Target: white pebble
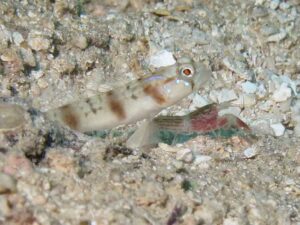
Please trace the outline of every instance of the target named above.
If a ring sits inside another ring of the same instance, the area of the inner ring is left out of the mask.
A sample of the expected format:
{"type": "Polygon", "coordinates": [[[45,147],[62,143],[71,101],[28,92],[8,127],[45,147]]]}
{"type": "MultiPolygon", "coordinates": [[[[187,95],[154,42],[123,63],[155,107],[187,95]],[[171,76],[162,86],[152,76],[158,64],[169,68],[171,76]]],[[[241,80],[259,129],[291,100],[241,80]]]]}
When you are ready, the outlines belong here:
{"type": "Polygon", "coordinates": [[[25,123],[25,116],[24,118],[25,113],[24,109],[20,106],[15,104],[7,104],[3,103],[5,104],[0,104],[0,131],[7,131],[15,129],[21,126],[25,123]]]}
{"type": "Polygon", "coordinates": [[[257,155],[257,150],[256,146],[252,146],[244,150],[243,155],[244,153],[245,158],[251,158],[257,155]]]}
{"type": "Polygon", "coordinates": [[[241,112],[241,108],[239,107],[228,107],[224,109],[221,109],[218,113],[219,116],[224,116],[222,115],[230,114],[235,116],[238,117],[241,112]]]}
{"type": "Polygon", "coordinates": [[[33,33],[29,33],[27,40],[28,44],[31,48],[31,49],[36,51],[45,50],[49,49],[49,48],[51,44],[50,40],[46,37],[43,36],[39,34],[33,33]]]}
{"type": "Polygon", "coordinates": [[[186,148],[185,149],[179,150],[176,155],[176,160],[182,161],[187,163],[191,163],[194,159],[194,157],[193,153],[190,149],[186,148]]]}
{"type": "Polygon", "coordinates": [[[242,95],[243,101],[243,106],[247,108],[255,105],[256,103],[256,98],[254,94],[244,94],[242,95]]]}
{"type": "Polygon", "coordinates": [[[175,64],[176,62],[174,58],[172,53],[166,50],[162,50],[156,53],[156,54],[151,56],[149,60],[149,65],[157,68],[161,67],[168,66],[175,64]]]}
{"type": "Polygon", "coordinates": [[[290,89],[287,84],[287,83],[282,83],[279,88],[280,89],[276,89],[273,94],[272,99],[276,102],[281,102],[285,101],[291,97],[292,93],[291,87],[290,89]]]}
{"type": "Polygon", "coordinates": [[[242,89],[244,93],[251,94],[255,93],[257,89],[257,85],[254,83],[247,81],[241,84],[242,88],[242,89]]]}
{"type": "Polygon", "coordinates": [[[192,33],[192,40],[198,44],[196,45],[205,45],[209,44],[209,38],[208,38],[206,33],[197,29],[194,29],[192,33]]]}
{"type": "Polygon", "coordinates": [[[286,38],[287,34],[287,32],[283,31],[282,32],[271,35],[267,38],[267,42],[279,42],[284,39],[286,38]]]}
{"type": "Polygon", "coordinates": [[[250,80],[252,79],[254,75],[253,71],[252,71],[247,68],[247,64],[241,61],[237,61],[231,58],[227,57],[226,56],[223,60],[223,64],[230,70],[236,73],[237,73],[238,76],[243,79],[250,80]]]}
{"type": "Polygon", "coordinates": [[[240,224],[238,219],[234,217],[227,217],[229,218],[225,218],[223,224],[224,225],[239,225],[240,224]]]}
{"type": "Polygon", "coordinates": [[[195,94],[191,97],[192,103],[189,108],[192,110],[196,110],[194,109],[202,107],[208,104],[208,100],[204,98],[204,97],[199,94],[195,94]]]}
{"type": "Polygon", "coordinates": [[[206,163],[212,159],[210,156],[202,155],[196,155],[195,157],[194,164],[198,165],[204,163],[206,163]]]}
{"type": "Polygon", "coordinates": [[[280,0],[272,0],[270,4],[270,8],[274,10],[277,9],[280,3],[280,0]]]}
{"type": "Polygon", "coordinates": [[[281,2],[279,6],[281,10],[282,9],[285,10],[290,8],[291,6],[289,3],[285,2],[281,2]]]}
{"type": "Polygon", "coordinates": [[[272,124],[270,125],[273,131],[274,135],[278,137],[283,135],[285,131],[285,127],[280,123],[275,123],[277,124],[272,124]]]}
{"type": "Polygon", "coordinates": [[[255,121],[251,122],[250,126],[254,133],[260,134],[273,135],[272,130],[270,127],[270,123],[269,120],[265,119],[259,119],[257,120],[253,120],[255,121]]]}
{"type": "Polygon", "coordinates": [[[3,196],[0,196],[0,214],[3,216],[8,217],[12,210],[10,204],[8,202],[7,197],[3,196]]]}
{"type": "Polygon", "coordinates": [[[0,194],[7,193],[15,192],[17,190],[16,186],[16,182],[14,178],[4,173],[0,173],[0,194]]]}
{"type": "Polygon", "coordinates": [[[223,89],[219,92],[218,97],[218,102],[221,103],[232,101],[237,99],[238,98],[235,92],[233,91],[235,90],[223,89]]]}
{"type": "Polygon", "coordinates": [[[300,175],[300,166],[296,167],[296,170],[295,170],[297,173],[297,175],[300,175]]]}
{"type": "Polygon", "coordinates": [[[163,143],[159,143],[158,146],[164,151],[173,153],[178,152],[178,148],[170,146],[170,145],[163,143]]]}
{"type": "Polygon", "coordinates": [[[23,35],[18,32],[13,32],[12,36],[15,44],[18,46],[20,46],[20,45],[24,40],[23,35]]]}
{"type": "Polygon", "coordinates": [[[261,102],[259,104],[259,108],[260,110],[268,112],[274,104],[274,102],[270,100],[265,100],[267,101],[261,102]]]}
{"type": "Polygon", "coordinates": [[[44,76],[44,71],[42,70],[36,70],[38,71],[32,70],[31,72],[31,76],[35,79],[37,80],[43,76],[44,76]]]}
{"type": "Polygon", "coordinates": [[[262,83],[260,83],[257,89],[257,90],[256,94],[259,99],[260,99],[264,98],[267,94],[267,91],[264,84],[262,83]]]}
{"type": "Polygon", "coordinates": [[[211,90],[213,91],[210,91],[209,95],[209,99],[213,102],[217,102],[218,100],[218,96],[219,92],[215,90],[211,90]]]}

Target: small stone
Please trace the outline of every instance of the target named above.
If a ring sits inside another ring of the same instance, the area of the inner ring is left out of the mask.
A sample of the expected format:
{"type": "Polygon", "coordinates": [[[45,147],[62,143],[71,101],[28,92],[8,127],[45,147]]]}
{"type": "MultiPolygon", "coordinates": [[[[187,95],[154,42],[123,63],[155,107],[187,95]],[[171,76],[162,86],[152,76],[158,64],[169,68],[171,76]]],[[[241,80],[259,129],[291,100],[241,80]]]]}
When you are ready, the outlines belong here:
{"type": "Polygon", "coordinates": [[[47,201],[46,197],[42,196],[44,195],[39,194],[37,195],[32,199],[32,203],[35,205],[44,205],[47,201]]]}
{"type": "Polygon", "coordinates": [[[156,68],[168,66],[175,64],[176,62],[174,58],[172,53],[166,50],[163,50],[156,53],[156,54],[151,56],[149,60],[149,65],[154,67],[156,68]]]}
{"type": "Polygon", "coordinates": [[[230,70],[236,73],[241,78],[247,80],[252,80],[253,76],[254,78],[254,72],[248,69],[247,68],[247,64],[243,61],[238,61],[228,57],[225,57],[223,60],[223,64],[230,70]]]}
{"type": "Polygon", "coordinates": [[[284,181],[284,184],[288,186],[291,186],[296,184],[295,180],[291,178],[286,177],[284,181]]]}
{"type": "Polygon", "coordinates": [[[38,79],[37,84],[38,84],[38,88],[39,87],[42,89],[44,89],[48,87],[48,82],[44,79],[38,79]]]}
{"type": "Polygon", "coordinates": [[[242,89],[244,93],[251,94],[255,93],[257,90],[257,85],[254,83],[247,81],[241,84],[242,88],[242,89]]]}
{"type": "Polygon", "coordinates": [[[296,169],[297,174],[299,177],[300,173],[300,167],[299,165],[296,169]]]}
{"type": "Polygon", "coordinates": [[[256,103],[256,99],[254,94],[244,94],[242,95],[243,101],[243,107],[246,107],[247,108],[255,105],[256,103]]]}
{"type": "Polygon", "coordinates": [[[182,169],[184,167],[184,163],[182,161],[174,160],[172,163],[173,166],[178,170],[178,169],[182,169]]]}
{"type": "Polygon", "coordinates": [[[50,40],[44,37],[38,36],[34,36],[29,34],[28,40],[28,44],[31,48],[32,49],[36,51],[46,50],[49,49],[51,42],[50,44],[50,40]]]}
{"type": "Polygon", "coordinates": [[[223,224],[224,225],[237,225],[241,224],[238,218],[232,217],[227,217],[229,218],[225,218],[223,224]]]}
{"type": "Polygon", "coordinates": [[[266,8],[262,7],[256,7],[253,9],[252,16],[255,17],[259,17],[257,18],[261,17],[264,17],[268,15],[268,10],[266,8]]]}
{"type": "Polygon", "coordinates": [[[220,109],[220,111],[218,113],[219,116],[223,116],[227,114],[229,114],[233,115],[237,117],[239,117],[240,113],[241,113],[241,109],[240,107],[236,107],[232,106],[233,107],[229,107],[222,109],[220,109]]]}
{"type": "Polygon", "coordinates": [[[285,101],[291,97],[292,93],[292,91],[290,87],[288,87],[287,83],[282,83],[279,88],[280,89],[276,89],[273,94],[272,99],[276,102],[281,102],[285,101]]]}
{"type": "Polygon", "coordinates": [[[0,215],[8,216],[10,214],[11,210],[11,209],[8,202],[6,197],[4,196],[0,196],[0,215]]]}
{"type": "Polygon", "coordinates": [[[52,61],[52,68],[54,69],[61,74],[68,74],[72,73],[75,69],[77,64],[75,58],[71,56],[66,54],[63,54],[59,56],[52,61]]]}
{"type": "Polygon", "coordinates": [[[81,35],[77,36],[73,39],[73,44],[76,48],[77,47],[82,50],[86,49],[88,45],[88,41],[86,37],[81,35]]]}
{"type": "Polygon", "coordinates": [[[267,91],[264,84],[262,83],[261,82],[258,86],[256,94],[259,99],[260,99],[264,98],[267,94],[267,91]]]}
{"type": "Polygon", "coordinates": [[[169,10],[165,9],[156,9],[152,11],[152,13],[158,16],[170,16],[171,14],[169,10]]]}
{"type": "Polygon", "coordinates": [[[21,46],[20,45],[24,40],[23,35],[18,32],[13,32],[12,37],[14,42],[17,46],[21,46]]]}
{"type": "Polygon", "coordinates": [[[193,110],[198,109],[196,108],[200,108],[208,104],[209,102],[204,97],[197,93],[191,98],[192,102],[189,108],[193,110]]]}
{"type": "Polygon", "coordinates": [[[252,158],[256,156],[257,154],[257,148],[256,146],[252,146],[244,150],[243,155],[244,153],[245,158],[252,158]]]}
{"type": "Polygon", "coordinates": [[[282,113],[289,112],[290,112],[292,100],[292,98],[287,99],[286,101],[278,103],[277,105],[278,107],[282,113]]]}
{"type": "Polygon", "coordinates": [[[191,163],[194,159],[194,155],[192,151],[190,149],[186,148],[185,149],[179,150],[176,155],[176,159],[180,161],[186,162],[187,163],[191,163]]]}
{"type": "Polygon", "coordinates": [[[160,183],[154,182],[149,182],[151,181],[147,182],[144,182],[143,185],[136,194],[136,201],[138,205],[148,206],[151,205],[159,205],[165,203],[168,198],[168,196],[164,189],[164,188],[160,183]]]}
{"type": "Polygon", "coordinates": [[[69,174],[71,173],[75,173],[76,168],[76,163],[73,157],[69,154],[56,149],[48,152],[50,153],[48,154],[47,155],[46,160],[49,165],[49,167],[58,171],[69,174]]]}
{"type": "Polygon", "coordinates": [[[270,100],[267,100],[263,102],[260,102],[259,107],[259,109],[264,111],[268,112],[274,104],[274,102],[270,100]]]}
{"type": "Polygon", "coordinates": [[[5,131],[14,129],[20,127],[25,122],[25,118],[24,116],[25,112],[23,108],[20,106],[12,104],[0,104],[0,131],[5,131]]]}
{"type": "Polygon", "coordinates": [[[204,155],[196,155],[195,157],[194,164],[198,165],[200,164],[209,162],[212,158],[212,157],[204,155]]]}
{"type": "Polygon", "coordinates": [[[279,33],[279,29],[273,25],[268,23],[263,25],[262,26],[260,29],[260,33],[264,35],[265,36],[269,36],[274,34],[279,33]]]}
{"type": "Polygon", "coordinates": [[[170,145],[163,143],[159,143],[158,146],[163,150],[167,152],[172,152],[173,153],[178,152],[178,148],[170,146],[170,145]]]}
{"type": "Polygon", "coordinates": [[[276,123],[278,124],[272,124],[270,125],[273,131],[274,135],[278,137],[283,135],[285,131],[285,127],[280,123],[276,123]]]}
{"type": "Polygon", "coordinates": [[[266,0],[255,0],[255,5],[263,5],[265,1],[266,0]]]}
{"type": "Polygon", "coordinates": [[[30,65],[28,66],[35,67],[36,65],[36,60],[34,55],[33,54],[31,49],[30,48],[26,49],[28,48],[20,48],[20,53],[22,57],[22,59],[25,65],[30,65]]]}
{"type": "Polygon", "coordinates": [[[233,91],[235,90],[229,89],[222,89],[219,93],[217,99],[218,97],[218,102],[221,103],[232,101],[237,99],[238,98],[235,92],[233,91]]]}
{"type": "Polygon", "coordinates": [[[209,99],[213,102],[217,102],[218,100],[218,98],[219,92],[215,90],[211,90],[209,93],[209,99]]]}
{"type": "Polygon", "coordinates": [[[271,35],[267,38],[267,42],[277,42],[277,43],[281,41],[287,37],[287,32],[283,31],[280,32],[272,35],[271,35]]]}
{"type": "Polygon", "coordinates": [[[208,200],[204,199],[203,202],[204,203],[200,205],[202,206],[195,207],[193,214],[194,214],[194,218],[198,221],[204,222],[201,224],[223,224],[223,218],[222,218],[224,215],[222,208],[223,207],[221,202],[217,202],[216,200],[208,200]]]}
{"type": "Polygon", "coordinates": [[[43,76],[44,76],[44,71],[42,70],[36,70],[38,71],[34,70],[32,71],[31,71],[30,75],[35,79],[37,80],[43,76]]]}
{"type": "Polygon", "coordinates": [[[295,136],[300,137],[300,123],[296,124],[296,125],[294,129],[295,136]]]}
{"type": "Polygon", "coordinates": [[[272,135],[273,133],[272,134],[272,129],[270,127],[270,121],[266,119],[260,119],[253,121],[250,125],[252,126],[250,126],[253,131],[254,132],[260,134],[272,135]]]}
{"type": "Polygon", "coordinates": [[[23,175],[28,176],[33,170],[33,168],[31,162],[22,154],[10,153],[12,154],[7,155],[5,162],[5,164],[3,168],[3,172],[9,175],[15,176],[19,175],[23,175]]]}
{"type": "Polygon", "coordinates": [[[192,40],[198,45],[205,45],[209,44],[209,38],[208,38],[206,33],[197,29],[194,29],[192,33],[192,40]]]}
{"type": "Polygon", "coordinates": [[[278,7],[280,3],[280,0],[272,0],[270,3],[270,8],[274,10],[276,10],[278,7]]]}
{"type": "Polygon", "coordinates": [[[4,173],[1,173],[0,171],[0,194],[3,194],[16,192],[17,188],[16,187],[16,181],[13,179],[14,178],[4,173]]]}
{"type": "Polygon", "coordinates": [[[0,24],[0,47],[7,47],[9,42],[11,38],[11,32],[2,24],[0,24]]]}
{"type": "Polygon", "coordinates": [[[237,43],[235,47],[235,49],[239,52],[243,52],[241,51],[245,50],[245,45],[244,45],[241,43],[237,43]]]}
{"type": "Polygon", "coordinates": [[[17,57],[15,52],[14,51],[10,51],[8,50],[4,52],[0,57],[1,60],[5,62],[10,62],[15,61],[16,57],[17,57]]]}
{"type": "Polygon", "coordinates": [[[291,6],[289,3],[285,2],[281,2],[279,6],[281,8],[279,9],[285,10],[290,8],[291,6]]]}
{"type": "Polygon", "coordinates": [[[297,137],[299,137],[300,135],[300,100],[297,100],[291,108],[292,115],[291,113],[292,122],[295,124],[294,132],[297,137]]]}
{"type": "Polygon", "coordinates": [[[263,219],[263,215],[261,214],[265,213],[261,210],[260,209],[256,204],[250,204],[248,207],[247,211],[247,215],[246,215],[248,219],[250,225],[251,224],[259,224],[261,220],[262,217],[263,219]]]}

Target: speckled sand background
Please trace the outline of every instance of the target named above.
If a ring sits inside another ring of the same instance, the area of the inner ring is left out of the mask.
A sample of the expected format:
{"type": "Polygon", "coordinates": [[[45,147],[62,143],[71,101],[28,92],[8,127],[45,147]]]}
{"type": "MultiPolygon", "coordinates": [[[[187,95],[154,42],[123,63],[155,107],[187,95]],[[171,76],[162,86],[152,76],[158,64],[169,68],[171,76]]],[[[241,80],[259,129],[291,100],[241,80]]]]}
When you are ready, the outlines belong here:
{"type": "Polygon", "coordinates": [[[23,108],[6,109],[0,106],[0,115],[9,114],[15,119],[9,122],[0,121],[0,224],[83,225],[125,224],[244,225],[300,225],[299,157],[300,115],[299,85],[300,77],[300,0],[224,0],[176,0],[172,1],[144,0],[29,0],[20,1],[0,0],[0,101],[18,104],[23,108]],[[207,65],[213,72],[212,82],[204,88],[161,113],[182,115],[211,102],[229,103],[226,112],[236,115],[249,124],[258,138],[250,143],[242,137],[233,137],[228,139],[200,136],[183,144],[171,146],[161,143],[156,149],[128,149],[116,146],[128,131],[135,129],[136,125],[113,129],[122,136],[109,135],[106,139],[91,135],[80,134],[54,124],[43,117],[43,112],[71,101],[95,94],[136,79],[154,68],[171,62],[176,57],[187,55],[207,65]]]}

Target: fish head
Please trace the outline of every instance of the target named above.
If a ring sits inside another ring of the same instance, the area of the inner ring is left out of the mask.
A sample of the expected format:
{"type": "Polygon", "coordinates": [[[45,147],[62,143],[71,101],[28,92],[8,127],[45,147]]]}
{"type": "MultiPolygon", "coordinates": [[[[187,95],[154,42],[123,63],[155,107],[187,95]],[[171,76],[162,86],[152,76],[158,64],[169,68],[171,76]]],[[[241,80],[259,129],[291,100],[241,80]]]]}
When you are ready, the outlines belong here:
{"type": "Polygon", "coordinates": [[[200,62],[196,62],[191,59],[187,57],[183,57],[178,59],[177,60],[177,73],[179,77],[179,79],[181,79],[189,83],[194,91],[200,90],[199,89],[199,88],[209,81],[212,76],[212,74],[211,70],[207,68],[204,64],[200,62]]]}

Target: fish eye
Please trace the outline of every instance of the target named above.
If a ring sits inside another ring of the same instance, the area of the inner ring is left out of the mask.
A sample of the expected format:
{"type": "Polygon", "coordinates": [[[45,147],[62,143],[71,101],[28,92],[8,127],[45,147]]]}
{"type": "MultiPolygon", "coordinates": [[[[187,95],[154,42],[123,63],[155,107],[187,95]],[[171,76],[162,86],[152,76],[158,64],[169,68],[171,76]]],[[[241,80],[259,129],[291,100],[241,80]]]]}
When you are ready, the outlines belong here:
{"type": "Polygon", "coordinates": [[[191,67],[189,66],[185,66],[181,68],[180,72],[182,76],[190,77],[193,76],[194,72],[194,69],[191,67]]]}

